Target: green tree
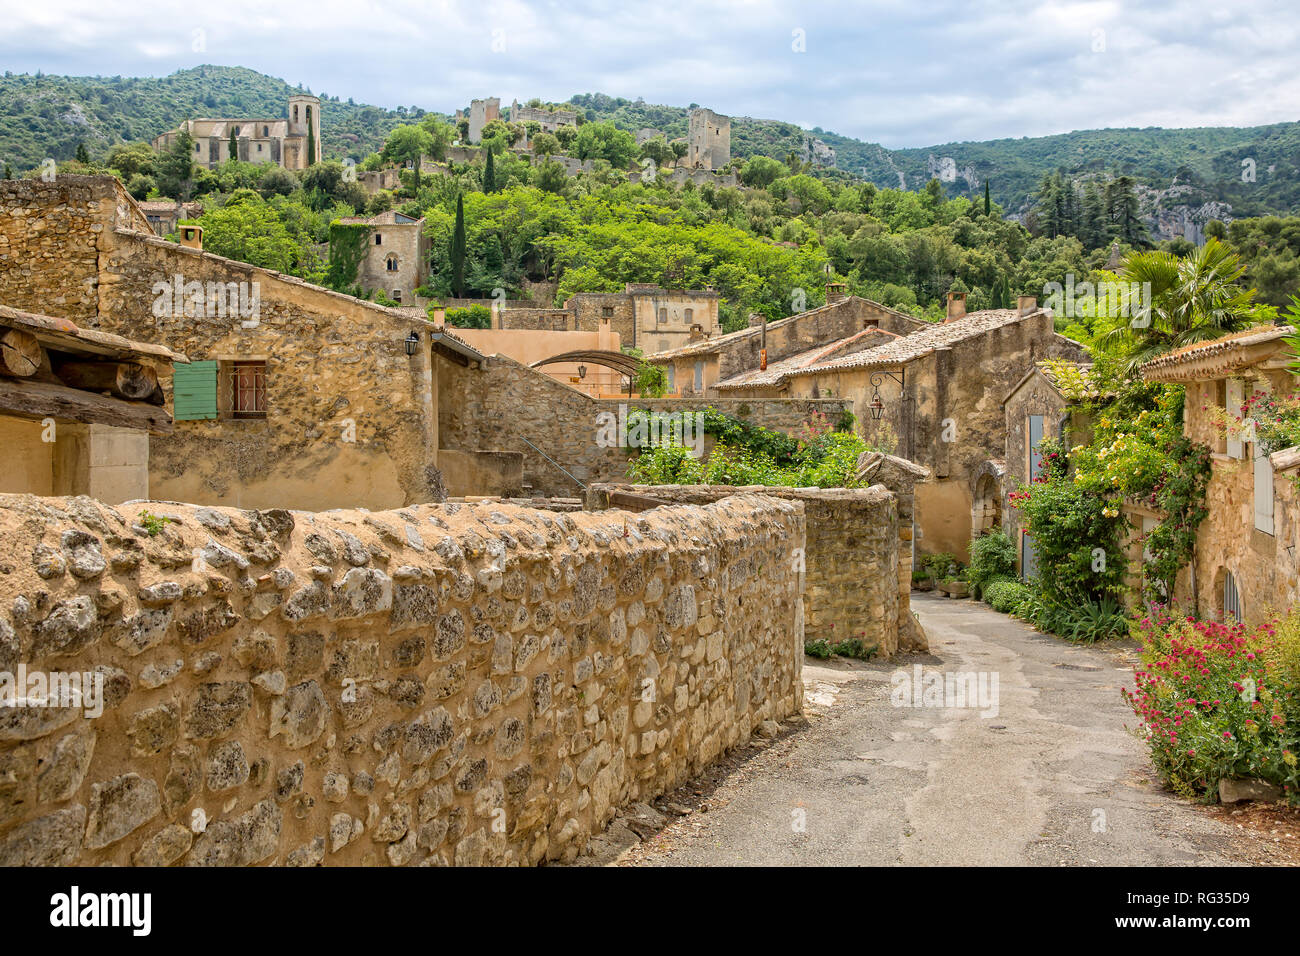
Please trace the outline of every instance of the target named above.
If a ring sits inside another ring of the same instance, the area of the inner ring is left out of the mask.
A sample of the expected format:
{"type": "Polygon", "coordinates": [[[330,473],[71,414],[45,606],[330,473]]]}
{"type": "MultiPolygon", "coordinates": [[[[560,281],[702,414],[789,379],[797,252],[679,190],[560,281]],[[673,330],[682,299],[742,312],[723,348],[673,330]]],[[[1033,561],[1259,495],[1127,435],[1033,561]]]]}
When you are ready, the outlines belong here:
{"type": "Polygon", "coordinates": [[[90,164],[90,157],[84,141],[78,143],[75,153],[75,159],[82,164],[90,164]]]}
{"type": "Polygon", "coordinates": [[[165,196],[183,201],[188,201],[194,187],[194,142],[188,131],[183,129],[179,134],[169,150],[160,157],[157,164],[158,173],[157,178],[159,192],[165,196]]]}
{"type": "Polygon", "coordinates": [[[265,268],[292,274],[298,270],[303,256],[303,250],[273,209],[254,192],[246,190],[232,196],[225,206],[205,213],[199,221],[204,228],[204,246],[206,251],[265,268]]]}
{"type": "Polygon", "coordinates": [[[307,118],[307,164],[309,167],[317,162],[316,150],[313,126],[313,117],[309,114],[307,118]]]}
{"type": "Polygon", "coordinates": [[[467,249],[463,197],[458,195],[457,200],[455,224],[452,237],[451,248],[452,288],[458,298],[463,297],[465,286],[465,269],[467,249]]]}
{"type": "Polygon", "coordinates": [[[568,152],[572,147],[578,135],[578,131],[575,127],[569,126],[560,126],[555,130],[554,134],[563,151],[568,152]]]}
{"type": "Polygon", "coordinates": [[[1142,314],[1132,305],[1117,325],[1103,333],[1101,343],[1119,350],[1127,360],[1126,368],[1131,374],[1143,363],[1161,354],[1197,342],[1211,340],[1246,327],[1264,316],[1254,301],[1256,290],[1241,285],[1246,270],[1238,255],[1214,238],[1181,260],[1165,250],[1130,254],[1119,278],[1138,285],[1150,299],[1149,315],[1142,314]]]}
{"type": "MultiPolygon", "coordinates": [[[[236,127],[232,124],[229,135],[228,148],[229,159],[238,160],[239,156],[238,151],[238,140],[236,134],[236,127]]],[[[310,159],[308,165],[312,164],[310,159]]]]}
{"type": "Polygon", "coordinates": [[[492,193],[496,190],[494,171],[494,154],[489,150],[486,157],[482,180],[482,191],[485,193],[492,193]]]}
{"type": "Polygon", "coordinates": [[[748,159],[739,175],[740,180],[744,185],[756,188],[766,188],[778,179],[789,175],[788,167],[776,160],[766,156],[758,155],[748,159]]]}
{"type": "Polygon", "coordinates": [[[574,151],[579,159],[604,159],[617,169],[625,169],[637,154],[637,149],[634,137],[626,131],[619,129],[610,122],[598,122],[584,124],[579,130],[574,145],[574,151]]]}
{"type": "Polygon", "coordinates": [[[420,125],[431,136],[426,152],[431,158],[438,162],[444,161],[448,150],[456,136],[456,129],[431,114],[423,118],[420,125]]]}
{"type": "Polygon", "coordinates": [[[434,138],[423,126],[404,124],[396,127],[390,132],[383,149],[383,155],[388,160],[411,165],[414,171],[414,185],[417,192],[420,186],[420,168],[423,155],[430,153],[434,145],[434,138]]]}
{"type": "Polygon", "coordinates": [[[538,156],[551,156],[560,150],[560,144],[558,138],[554,135],[550,133],[542,132],[533,137],[531,147],[534,154],[538,156]]]}

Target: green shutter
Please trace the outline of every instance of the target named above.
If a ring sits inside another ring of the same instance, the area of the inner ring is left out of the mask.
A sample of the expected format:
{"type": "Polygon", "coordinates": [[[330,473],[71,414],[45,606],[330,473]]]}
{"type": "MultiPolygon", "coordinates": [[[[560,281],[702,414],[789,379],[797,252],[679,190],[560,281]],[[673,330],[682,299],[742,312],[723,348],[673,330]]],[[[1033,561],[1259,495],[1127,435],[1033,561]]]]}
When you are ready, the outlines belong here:
{"type": "Polygon", "coordinates": [[[175,420],[193,420],[214,419],[218,417],[217,404],[217,379],[218,363],[214,361],[199,361],[186,364],[173,364],[173,399],[175,420]]]}

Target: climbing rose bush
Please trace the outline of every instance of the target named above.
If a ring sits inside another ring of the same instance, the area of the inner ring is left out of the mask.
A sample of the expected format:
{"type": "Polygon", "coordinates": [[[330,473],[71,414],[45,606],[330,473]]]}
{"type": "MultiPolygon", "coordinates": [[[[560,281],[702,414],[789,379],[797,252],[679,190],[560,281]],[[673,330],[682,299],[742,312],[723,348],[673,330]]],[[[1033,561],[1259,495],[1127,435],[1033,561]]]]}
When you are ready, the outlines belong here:
{"type": "Polygon", "coordinates": [[[1282,622],[1269,622],[1255,627],[1176,617],[1159,608],[1138,624],[1144,648],[1142,666],[1135,671],[1136,688],[1122,690],[1140,723],[1135,732],[1147,742],[1155,768],[1167,786],[1182,795],[1214,802],[1221,777],[1258,778],[1282,787],[1289,802],[1300,802],[1300,773],[1296,767],[1300,747],[1300,667],[1300,616],[1294,613],[1282,622]]]}

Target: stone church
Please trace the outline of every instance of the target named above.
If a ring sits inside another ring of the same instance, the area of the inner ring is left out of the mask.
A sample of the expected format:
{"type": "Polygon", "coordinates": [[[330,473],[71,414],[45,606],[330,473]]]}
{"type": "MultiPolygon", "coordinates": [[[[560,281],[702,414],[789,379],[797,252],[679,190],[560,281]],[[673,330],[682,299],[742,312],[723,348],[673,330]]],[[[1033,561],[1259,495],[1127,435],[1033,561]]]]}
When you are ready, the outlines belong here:
{"type": "Polygon", "coordinates": [[[318,97],[295,93],[288,98],[288,117],[279,119],[217,119],[207,118],[186,120],[178,127],[155,138],[152,146],[159,152],[169,151],[182,131],[188,131],[194,142],[194,162],[212,170],[232,157],[232,135],[234,142],[233,157],[244,162],[263,163],[270,162],[291,170],[301,170],[322,159],[320,101],[318,97]]]}

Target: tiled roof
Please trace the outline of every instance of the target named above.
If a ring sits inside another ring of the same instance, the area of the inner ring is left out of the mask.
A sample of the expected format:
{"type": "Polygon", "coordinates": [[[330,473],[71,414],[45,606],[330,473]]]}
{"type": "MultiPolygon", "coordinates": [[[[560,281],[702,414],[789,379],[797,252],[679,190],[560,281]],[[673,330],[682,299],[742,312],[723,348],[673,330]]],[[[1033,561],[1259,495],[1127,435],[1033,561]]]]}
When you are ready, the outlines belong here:
{"type": "Polygon", "coordinates": [[[1243,352],[1251,347],[1275,342],[1295,332],[1292,326],[1263,325],[1229,334],[1213,340],[1190,344],[1160,356],[1142,365],[1141,372],[1144,378],[1159,380],[1181,368],[1188,372],[1193,365],[1206,367],[1207,370],[1228,369],[1245,359],[1243,352]]]}
{"type": "Polygon", "coordinates": [[[352,225],[369,225],[373,226],[388,225],[416,225],[425,220],[410,217],[393,210],[388,210],[372,217],[356,216],[339,218],[338,223],[352,225]]]}
{"type": "Polygon", "coordinates": [[[777,384],[790,372],[799,368],[820,363],[846,349],[855,348],[860,349],[878,347],[900,338],[897,334],[872,327],[826,345],[821,345],[776,362],[770,363],[767,369],[746,371],[718,383],[715,387],[721,390],[769,387],[777,384]],[[878,339],[874,344],[870,339],[878,339]]]}
{"type": "MultiPolygon", "coordinates": [[[[710,354],[720,351],[726,346],[762,334],[762,325],[755,325],[729,333],[647,356],[647,361],[656,362],[681,357],[710,354]]],[[[861,300],[859,296],[850,297],[766,324],[769,332],[799,320],[837,307],[854,299],[868,302],[873,306],[889,314],[913,321],[921,321],[912,316],[890,308],[872,300],[861,300]]]]}
{"type": "Polygon", "coordinates": [[[961,319],[937,324],[910,333],[882,346],[792,371],[787,376],[795,377],[849,369],[876,367],[893,367],[910,362],[957,343],[1042,314],[1040,309],[1022,316],[1016,309],[1002,309],[969,313],[961,319]]]}
{"type": "Polygon", "coordinates": [[[66,318],[31,313],[0,304],[0,327],[18,329],[34,335],[38,340],[64,351],[121,359],[145,358],[171,362],[189,363],[189,359],[183,354],[159,344],[134,341],[115,334],[82,327],[66,318]]]}

